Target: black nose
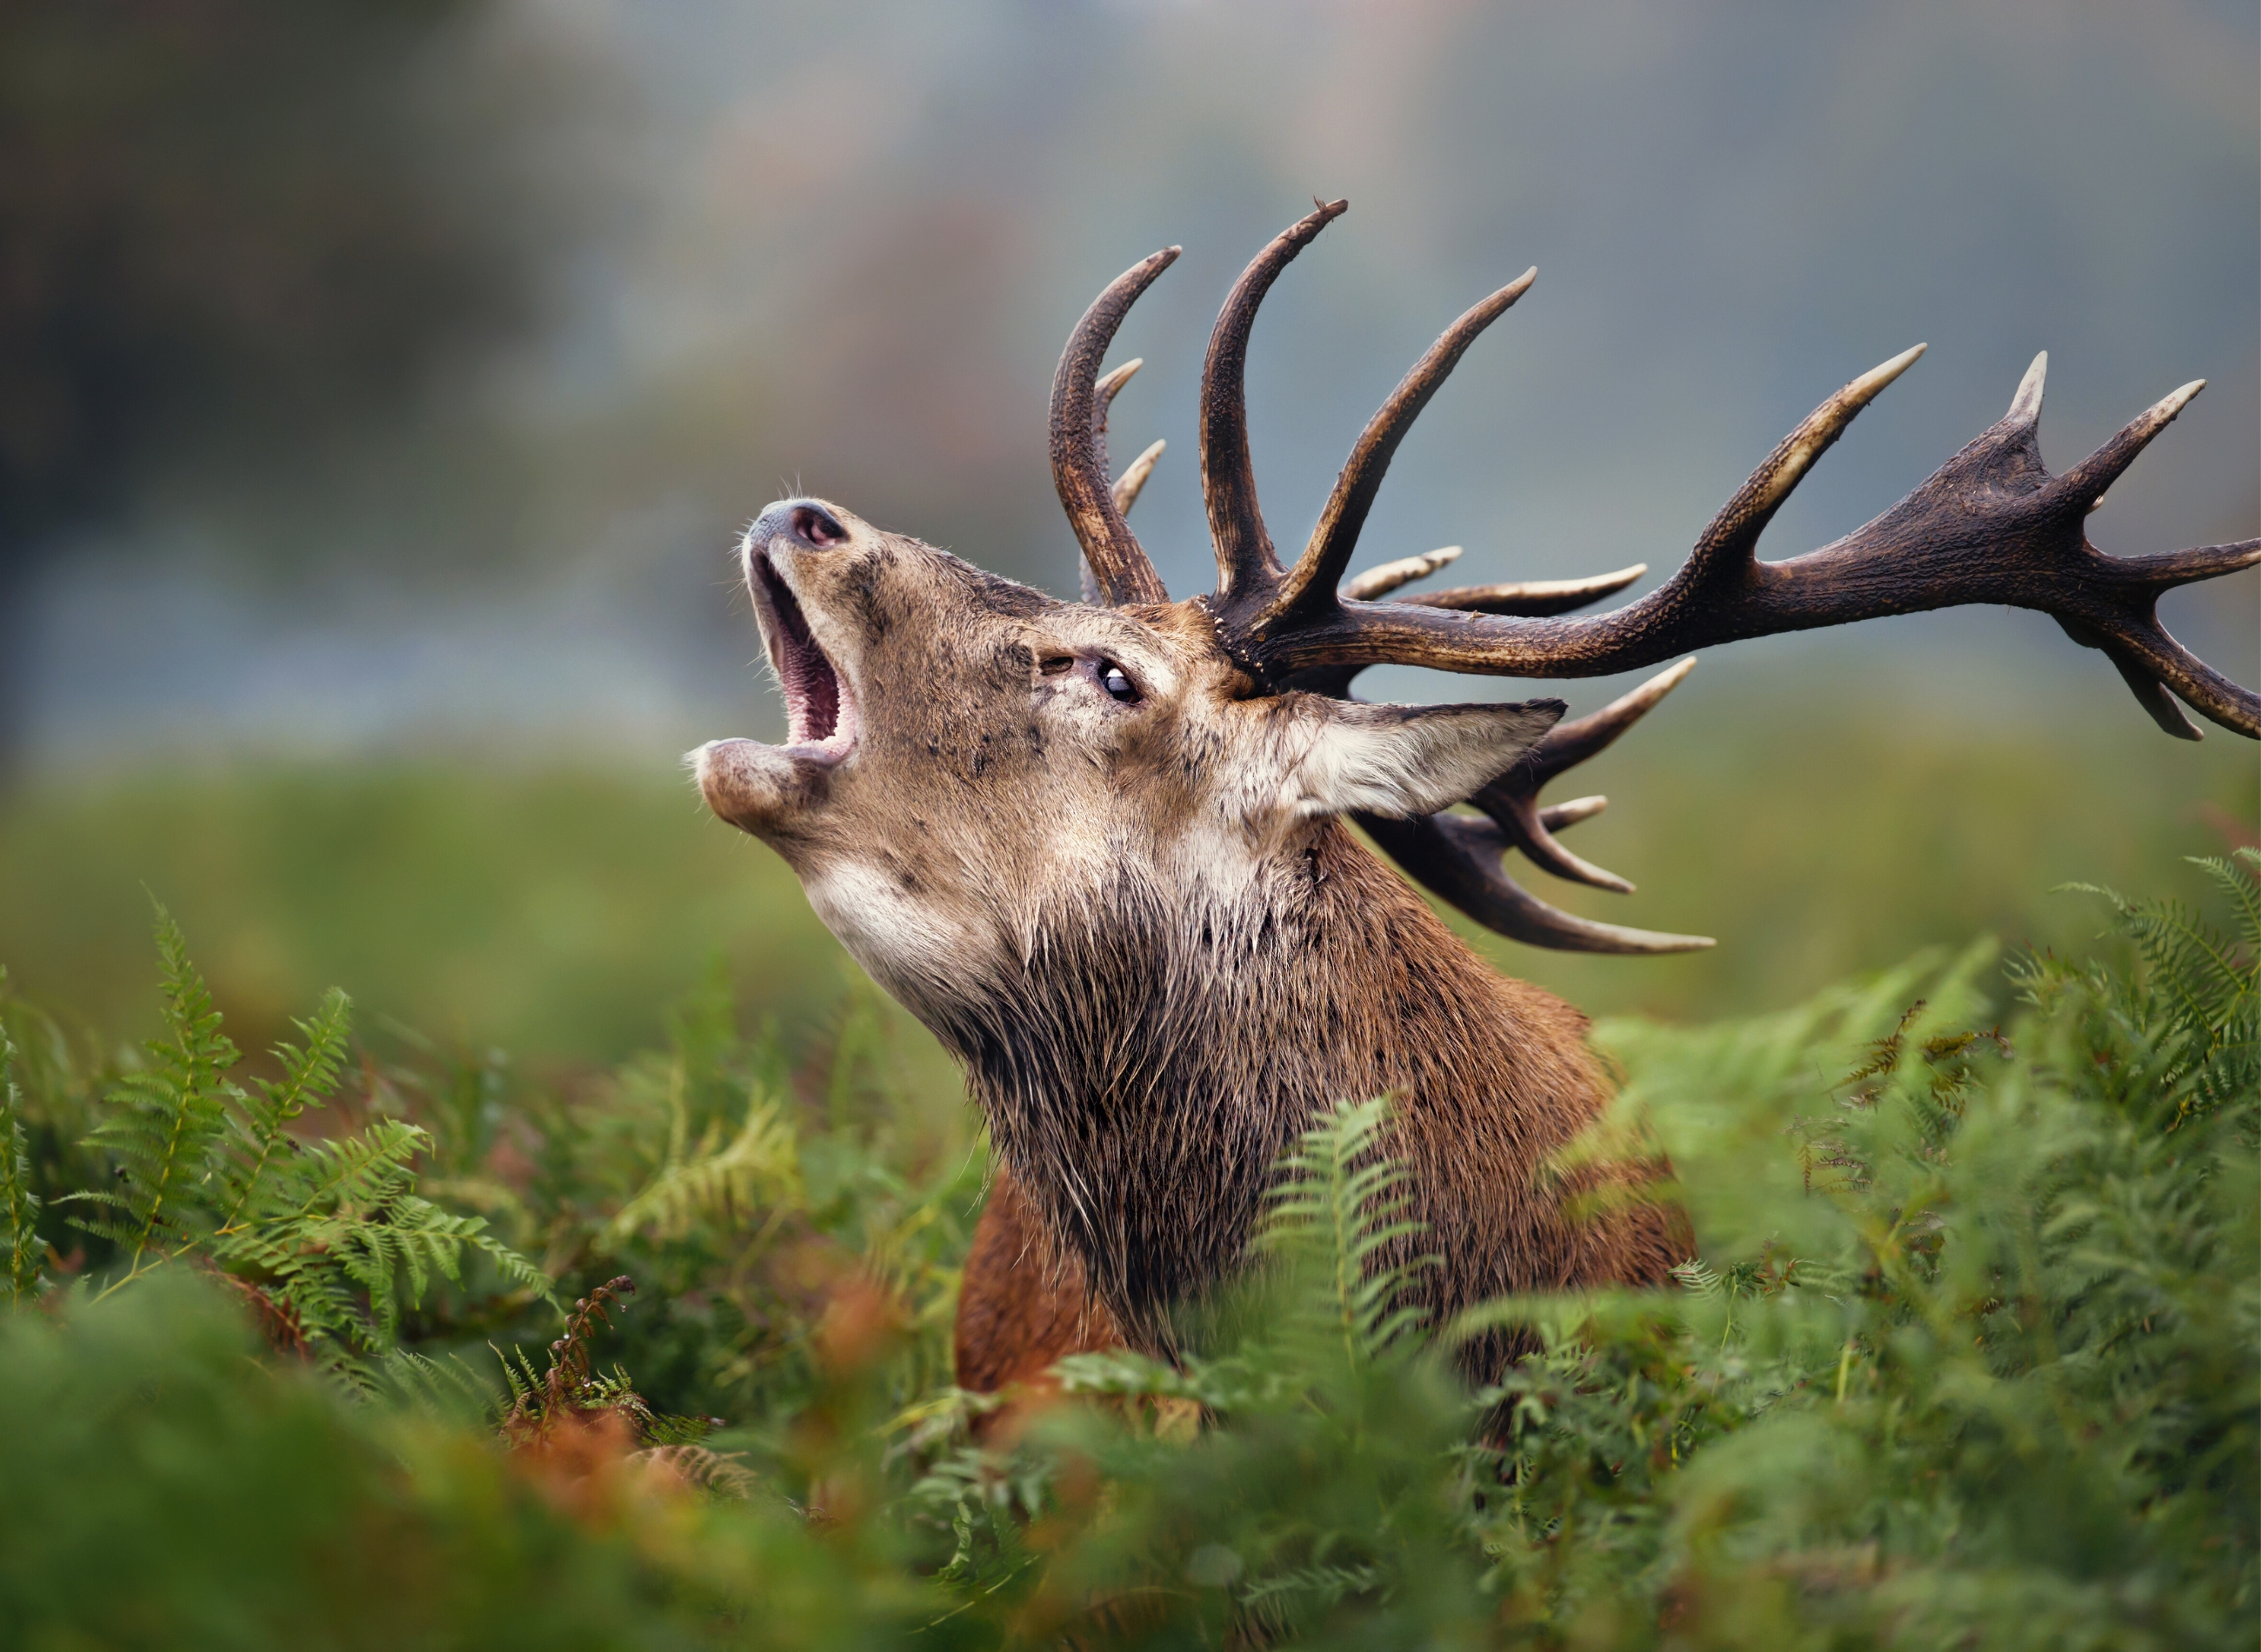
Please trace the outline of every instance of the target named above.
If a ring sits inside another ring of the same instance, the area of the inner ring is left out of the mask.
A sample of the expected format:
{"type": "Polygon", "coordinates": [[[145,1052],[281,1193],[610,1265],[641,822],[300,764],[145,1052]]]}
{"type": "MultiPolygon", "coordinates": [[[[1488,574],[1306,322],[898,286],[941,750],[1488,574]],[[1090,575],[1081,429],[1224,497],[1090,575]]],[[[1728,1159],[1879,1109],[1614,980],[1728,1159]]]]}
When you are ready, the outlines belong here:
{"type": "Polygon", "coordinates": [[[808,549],[831,549],[848,543],[851,536],[843,524],[823,506],[808,499],[777,501],[767,507],[755,523],[748,539],[757,547],[779,537],[808,549]]]}

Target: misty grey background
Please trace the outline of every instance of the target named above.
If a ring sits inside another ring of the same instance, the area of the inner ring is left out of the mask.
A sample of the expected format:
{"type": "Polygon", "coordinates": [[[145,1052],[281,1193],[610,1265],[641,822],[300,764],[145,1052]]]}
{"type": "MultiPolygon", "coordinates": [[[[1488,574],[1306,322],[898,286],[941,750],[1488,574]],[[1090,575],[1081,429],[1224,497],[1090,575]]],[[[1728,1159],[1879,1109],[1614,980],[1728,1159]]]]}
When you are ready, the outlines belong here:
{"type": "MultiPolygon", "coordinates": [[[[1539,284],[1473,351],[1396,460],[1358,560],[1464,543],[1457,579],[1565,576],[1646,560],[1661,578],[1759,457],[1825,394],[1915,341],[1932,348],[1826,458],[1768,536],[1772,557],[1829,540],[1889,504],[2000,413],[2035,351],[2052,356],[2043,450],[2062,469],[2174,385],[2203,376],[2211,386],[2118,487],[2090,530],[2106,550],[2152,550],[2261,534],[2261,8],[2226,4],[727,4],[710,0],[516,0],[496,27],[578,61],[577,138],[547,159],[602,205],[549,260],[557,320],[531,348],[435,384],[420,418],[330,472],[218,498],[186,484],[54,561],[33,598],[30,760],[50,770],[243,752],[411,748],[585,753],[660,765],[703,738],[781,729],[730,560],[735,533],[771,497],[802,489],[1066,595],[1075,566],[1044,463],[1045,393],[1065,333],[1101,284],[1160,244],[1187,249],[1133,316],[1116,352],[1149,363],[1117,406],[1117,454],[1164,436],[1170,447],[1133,520],[1175,595],[1210,585],[1195,459],[1194,395],[1207,327],[1233,274],[1317,193],[1353,206],[1281,280],[1256,329],[1249,384],[1256,463],[1274,536],[1293,550],[1363,420],[1439,329],[1471,300],[1536,263],[1539,284]]],[[[2090,715],[2110,668],[2035,615],[1928,616],[1733,649],[1697,679],[1788,694],[1845,673],[1935,715],[2090,715]]],[[[2250,575],[2173,599],[2168,622],[2217,667],[2256,682],[2258,585],[2250,575]]],[[[1432,698],[1469,689],[1401,672],[1369,677],[1366,692],[1432,698]]],[[[1704,700],[1691,686],[1671,738],[1701,738],[1704,700]]],[[[488,40],[471,72],[507,78],[515,57],[488,40]]]]}

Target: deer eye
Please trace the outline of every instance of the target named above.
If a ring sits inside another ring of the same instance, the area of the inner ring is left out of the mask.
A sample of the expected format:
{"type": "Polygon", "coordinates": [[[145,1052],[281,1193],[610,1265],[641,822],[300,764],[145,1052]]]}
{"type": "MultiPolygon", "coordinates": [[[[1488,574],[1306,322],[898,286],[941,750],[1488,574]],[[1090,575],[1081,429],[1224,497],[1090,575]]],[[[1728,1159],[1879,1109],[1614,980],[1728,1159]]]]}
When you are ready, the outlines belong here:
{"type": "Polygon", "coordinates": [[[1112,698],[1123,703],[1137,703],[1140,698],[1138,689],[1123,668],[1113,662],[1101,662],[1100,684],[1112,698]]]}

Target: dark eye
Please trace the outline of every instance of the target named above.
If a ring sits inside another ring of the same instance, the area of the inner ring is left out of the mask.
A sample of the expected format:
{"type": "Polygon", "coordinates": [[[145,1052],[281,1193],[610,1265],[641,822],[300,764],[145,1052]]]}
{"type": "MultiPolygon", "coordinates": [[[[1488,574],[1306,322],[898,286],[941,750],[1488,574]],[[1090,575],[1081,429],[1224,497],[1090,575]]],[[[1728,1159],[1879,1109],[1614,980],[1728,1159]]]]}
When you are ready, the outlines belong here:
{"type": "Polygon", "coordinates": [[[1099,679],[1106,692],[1117,701],[1135,704],[1140,698],[1138,689],[1123,668],[1111,662],[1102,662],[1099,679]]]}

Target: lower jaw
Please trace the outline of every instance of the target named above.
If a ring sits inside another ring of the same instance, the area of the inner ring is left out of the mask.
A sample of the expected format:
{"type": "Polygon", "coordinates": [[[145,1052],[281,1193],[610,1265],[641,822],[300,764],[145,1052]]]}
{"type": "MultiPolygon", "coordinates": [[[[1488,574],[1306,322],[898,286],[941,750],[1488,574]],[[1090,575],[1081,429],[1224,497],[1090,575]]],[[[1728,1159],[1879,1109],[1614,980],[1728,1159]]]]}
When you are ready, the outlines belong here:
{"type": "Polygon", "coordinates": [[[801,750],[743,739],[712,741],[690,756],[704,800],[717,817],[764,838],[785,830],[816,799],[815,791],[838,757],[814,757],[801,750]]]}

